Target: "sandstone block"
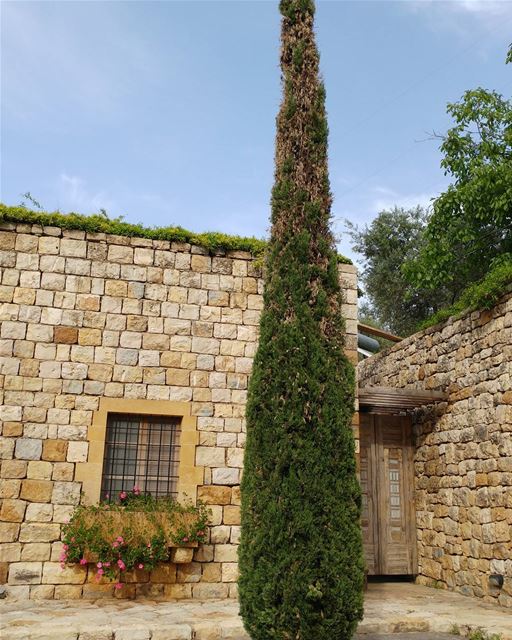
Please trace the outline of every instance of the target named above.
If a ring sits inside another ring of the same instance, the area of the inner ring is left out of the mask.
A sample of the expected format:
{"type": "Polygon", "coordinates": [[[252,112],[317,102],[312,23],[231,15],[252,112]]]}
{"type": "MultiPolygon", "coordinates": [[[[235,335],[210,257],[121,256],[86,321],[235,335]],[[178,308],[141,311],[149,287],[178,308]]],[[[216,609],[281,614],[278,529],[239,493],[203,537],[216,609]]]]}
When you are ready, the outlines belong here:
{"type": "Polygon", "coordinates": [[[232,563],[222,563],[222,582],[236,582],[238,579],[239,573],[238,569],[238,565],[237,561],[232,563]]]}
{"type": "Polygon", "coordinates": [[[220,544],[215,546],[215,562],[238,562],[238,546],[229,544],[220,544]]]}
{"type": "Polygon", "coordinates": [[[214,557],[214,549],[213,545],[205,544],[201,544],[194,552],[193,559],[198,562],[205,563],[212,562],[214,557]]]}
{"type": "Polygon", "coordinates": [[[23,431],[23,423],[19,422],[4,422],[3,426],[2,435],[7,438],[8,437],[18,437],[22,435],[23,431]]]}
{"type": "Polygon", "coordinates": [[[54,342],[61,344],[77,344],[78,340],[78,329],[73,327],[56,326],[53,330],[54,332],[54,342]]]}
{"type": "Polygon", "coordinates": [[[30,600],[46,600],[54,598],[55,588],[51,585],[34,585],[30,587],[30,600]]]}
{"type": "Polygon", "coordinates": [[[27,479],[22,481],[22,485],[20,497],[24,500],[31,502],[45,503],[51,500],[53,488],[53,482],[48,480],[35,480],[27,479]]]}
{"type": "Polygon", "coordinates": [[[225,465],[225,449],[221,447],[206,447],[198,446],[196,449],[196,465],[201,466],[219,467],[225,465]]]}
{"type": "Polygon", "coordinates": [[[0,407],[0,419],[3,421],[20,421],[22,418],[22,407],[18,406],[12,406],[4,405],[0,407]]]}
{"type": "Polygon", "coordinates": [[[69,462],[86,462],[87,460],[88,451],[89,443],[82,441],[72,441],[68,443],[67,460],[69,462]]]}
{"type": "Polygon", "coordinates": [[[26,506],[26,502],[19,500],[7,499],[2,500],[2,506],[0,512],[0,520],[7,522],[22,522],[24,517],[26,506]]]}
{"type": "Polygon", "coordinates": [[[68,442],[63,440],[45,440],[42,446],[42,459],[48,461],[65,461],[67,454],[68,442]]]}
{"type": "Polygon", "coordinates": [[[240,505],[241,503],[241,497],[240,486],[236,486],[232,488],[232,498],[231,503],[235,505],[240,505]]]}
{"type": "Polygon", "coordinates": [[[192,597],[192,584],[165,584],[164,587],[164,595],[165,599],[188,599],[192,597]]]}
{"type": "Polygon", "coordinates": [[[53,466],[50,462],[42,461],[29,461],[27,469],[27,478],[32,479],[43,480],[47,480],[51,479],[51,475],[53,470],[53,466]]]}
{"type": "Polygon", "coordinates": [[[55,482],[54,485],[52,497],[52,503],[62,505],[75,505],[79,504],[80,498],[80,483],[74,482],[55,482]]]}
{"type": "Polygon", "coordinates": [[[37,503],[33,502],[35,503],[28,504],[26,512],[25,518],[27,522],[51,522],[53,515],[53,505],[44,503],[37,503]]]}
{"type": "Polygon", "coordinates": [[[42,566],[42,562],[20,562],[11,564],[9,568],[8,584],[16,585],[35,584],[41,584],[42,566]]]}
{"type": "Polygon", "coordinates": [[[21,556],[22,544],[15,542],[17,543],[6,543],[0,544],[0,562],[4,563],[16,562],[20,560],[21,556]]]}
{"type": "Polygon", "coordinates": [[[25,478],[27,471],[27,462],[22,460],[3,460],[1,465],[0,478],[25,478]]]}
{"type": "Polygon", "coordinates": [[[52,562],[45,562],[43,566],[42,581],[43,584],[84,584],[86,577],[86,568],[76,565],[66,565],[64,569],[61,568],[60,563],[52,562]]]}
{"type": "Polygon", "coordinates": [[[111,262],[115,262],[123,264],[133,264],[134,250],[130,247],[121,246],[117,245],[110,245],[108,249],[108,260],[111,262]]]}
{"type": "Polygon", "coordinates": [[[14,499],[18,498],[21,488],[21,480],[16,479],[12,480],[3,479],[0,483],[0,499],[14,499]]]}
{"type": "Polygon", "coordinates": [[[25,544],[22,549],[21,556],[21,561],[41,561],[39,562],[48,561],[50,558],[51,548],[49,543],[31,543],[29,544],[25,544]]]}
{"type": "Polygon", "coordinates": [[[231,530],[230,526],[222,525],[217,526],[212,526],[210,530],[210,539],[212,544],[227,544],[230,540],[230,536],[231,530]]]}
{"type": "Polygon", "coordinates": [[[40,524],[24,523],[21,525],[19,538],[20,542],[52,542],[58,540],[60,537],[60,525],[56,524],[40,524]]]}
{"type": "Polygon", "coordinates": [[[100,346],[102,343],[102,331],[99,329],[81,328],[78,332],[78,344],[85,346],[100,346]]]}
{"type": "MultiPolygon", "coordinates": [[[[194,598],[201,599],[223,599],[227,597],[228,593],[228,585],[220,583],[201,583],[193,586],[192,592],[194,598]]],[[[202,637],[209,637],[207,636],[199,636],[202,637]]]]}
{"type": "Polygon", "coordinates": [[[202,573],[201,582],[220,582],[222,577],[221,574],[221,563],[208,562],[202,565],[202,573]]]}
{"type": "Polygon", "coordinates": [[[51,237],[45,236],[39,237],[39,253],[46,254],[55,255],[59,253],[60,242],[60,238],[51,237]]]}
{"type": "Polygon", "coordinates": [[[228,505],[224,507],[223,520],[224,525],[240,525],[240,507],[235,505],[228,505]]]}
{"type": "Polygon", "coordinates": [[[176,564],[161,564],[156,567],[151,573],[150,580],[154,583],[159,583],[170,584],[176,582],[176,564]]]}
{"type": "Polygon", "coordinates": [[[78,258],[82,258],[86,257],[87,247],[87,243],[82,240],[78,240],[67,238],[62,238],[60,244],[60,255],[78,258]]]}
{"type": "MultiPolygon", "coordinates": [[[[82,592],[82,586],[78,585],[57,585],[54,589],[54,598],[57,600],[73,600],[80,599],[82,592]]],[[[91,640],[98,640],[103,639],[101,635],[97,635],[94,631],[91,635],[87,632],[80,632],[80,638],[87,638],[91,640]]],[[[104,638],[106,640],[107,636],[105,634],[104,638]]]]}
{"type": "Polygon", "coordinates": [[[201,578],[201,564],[196,562],[188,562],[185,564],[179,564],[177,568],[177,583],[190,583],[199,582],[201,578]]]}
{"type": "Polygon", "coordinates": [[[73,480],[74,472],[74,464],[70,463],[66,463],[56,462],[53,466],[52,480],[63,481],[69,481],[73,480]]]}
{"type": "Polygon", "coordinates": [[[213,484],[218,485],[238,485],[240,481],[240,474],[238,469],[232,468],[217,468],[212,470],[212,480],[213,484]]]}
{"type": "Polygon", "coordinates": [[[206,504],[223,505],[228,505],[231,501],[231,487],[210,485],[206,486],[198,487],[198,499],[206,504]]]}
{"type": "Polygon", "coordinates": [[[16,441],[15,452],[15,456],[17,459],[28,460],[39,460],[41,457],[43,446],[41,439],[20,438],[16,441]]]}
{"type": "Polygon", "coordinates": [[[182,564],[189,563],[192,561],[194,550],[193,548],[188,548],[180,547],[171,549],[171,562],[178,564],[182,564]]]}

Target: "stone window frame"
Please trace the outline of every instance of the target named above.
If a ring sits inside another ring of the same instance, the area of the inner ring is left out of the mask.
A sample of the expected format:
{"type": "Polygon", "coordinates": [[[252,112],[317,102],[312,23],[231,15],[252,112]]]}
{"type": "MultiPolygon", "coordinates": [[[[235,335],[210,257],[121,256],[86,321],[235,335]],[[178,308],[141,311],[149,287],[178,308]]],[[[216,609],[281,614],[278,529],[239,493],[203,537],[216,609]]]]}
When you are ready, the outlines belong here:
{"type": "Polygon", "coordinates": [[[87,462],[76,464],[75,480],[82,483],[82,502],[86,504],[97,504],[100,499],[106,435],[108,417],[109,413],[124,414],[139,414],[161,416],[168,416],[180,418],[181,422],[179,476],[177,493],[179,502],[186,503],[191,501],[195,505],[197,497],[197,487],[203,484],[204,476],[204,467],[195,465],[195,453],[196,447],[199,443],[199,433],[197,429],[197,418],[191,415],[191,403],[183,402],[159,400],[101,398],[98,410],[93,413],[92,423],[88,430],[88,438],[89,448],[87,462]]]}

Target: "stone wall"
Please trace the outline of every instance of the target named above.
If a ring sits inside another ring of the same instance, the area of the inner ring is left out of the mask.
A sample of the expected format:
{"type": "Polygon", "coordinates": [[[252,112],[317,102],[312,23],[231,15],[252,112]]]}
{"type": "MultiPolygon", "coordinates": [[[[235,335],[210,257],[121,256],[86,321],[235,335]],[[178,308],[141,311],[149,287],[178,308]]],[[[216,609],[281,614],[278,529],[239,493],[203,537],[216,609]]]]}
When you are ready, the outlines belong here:
{"type": "MultiPolygon", "coordinates": [[[[0,442],[0,583],[7,583],[8,598],[93,598],[114,593],[112,584],[96,583],[93,573],[81,567],[59,568],[61,525],[67,521],[85,490],[85,499],[99,499],[99,488],[102,415],[113,405],[117,411],[151,411],[155,403],[171,414],[177,406],[189,433],[182,445],[179,478],[185,494],[206,502],[213,512],[208,542],[193,552],[193,561],[171,563],[149,575],[126,576],[130,583],[115,595],[128,598],[138,594],[158,598],[237,596],[237,553],[240,531],[240,483],[245,437],[244,415],[248,380],[257,343],[257,332],[262,300],[261,270],[250,254],[239,252],[212,256],[199,246],[27,225],[0,225],[0,412],[2,435],[0,442]]],[[[339,265],[346,294],[347,348],[352,361],[357,360],[356,274],[353,266],[339,265]]]]}
{"type": "Polygon", "coordinates": [[[418,582],[454,590],[512,607],[512,294],[508,293],[493,310],[470,313],[458,321],[453,319],[407,338],[389,350],[370,358],[359,365],[359,384],[366,386],[388,386],[400,388],[440,390],[448,392],[448,402],[417,411],[414,416],[416,445],[414,462],[419,571],[418,582]],[[492,574],[505,577],[502,589],[493,585],[492,574]]]}

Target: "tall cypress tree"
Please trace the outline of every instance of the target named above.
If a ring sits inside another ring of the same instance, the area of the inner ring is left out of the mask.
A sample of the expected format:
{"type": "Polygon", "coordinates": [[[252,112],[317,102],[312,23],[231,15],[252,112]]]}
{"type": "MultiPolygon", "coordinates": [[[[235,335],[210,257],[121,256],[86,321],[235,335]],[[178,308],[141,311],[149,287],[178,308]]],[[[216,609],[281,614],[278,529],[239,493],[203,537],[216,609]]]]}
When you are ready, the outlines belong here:
{"type": "Polygon", "coordinates": [[[344,354],[344,329],[335,245],[329,225],[331,201],[327,161],[327,128],[324,87],[319,78],[319,58],[315,42],[313,24],[315,7],[313,0],[281,0],[282,26],[281,63],[284,95],[277,122],[275,185],[272,194],[272,227],[265,276],[264,306],[260,326],[260,338],[250,384],[247,411],[247,440],[242,487],[242,533],[240,551],[240,605],[245,627],[253,640],[341,640],[351,637],[362,615],[363,562],[360,523],[360,496],[351,423],[354,400],[354,370],[344,354]]]}

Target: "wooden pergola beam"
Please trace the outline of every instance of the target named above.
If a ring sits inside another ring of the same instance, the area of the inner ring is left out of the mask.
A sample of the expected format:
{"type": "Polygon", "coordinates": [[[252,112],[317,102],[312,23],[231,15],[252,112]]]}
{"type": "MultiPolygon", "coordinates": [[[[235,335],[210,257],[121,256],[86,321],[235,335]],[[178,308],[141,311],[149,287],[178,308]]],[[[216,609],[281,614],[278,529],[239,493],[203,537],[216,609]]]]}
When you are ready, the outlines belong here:
{"type": "Polygon", "coordinates": [[[385,331],[362,323],[358,323],[358,331],[362,333],[373,335],[377,337],[380,337],[393,342],[400,342],[403,338],[390,333],[385,331]]]}
{"type": "Polygon", "coordinates": [[[361,387],[358,393],[359,405],[362,410],[369,410],[378,409],[387,412],[408,410],[417,408],[421,406],[447,401],[449,395],[445,392],[429,390],[407,389],[387,387],[361,387]]]}

